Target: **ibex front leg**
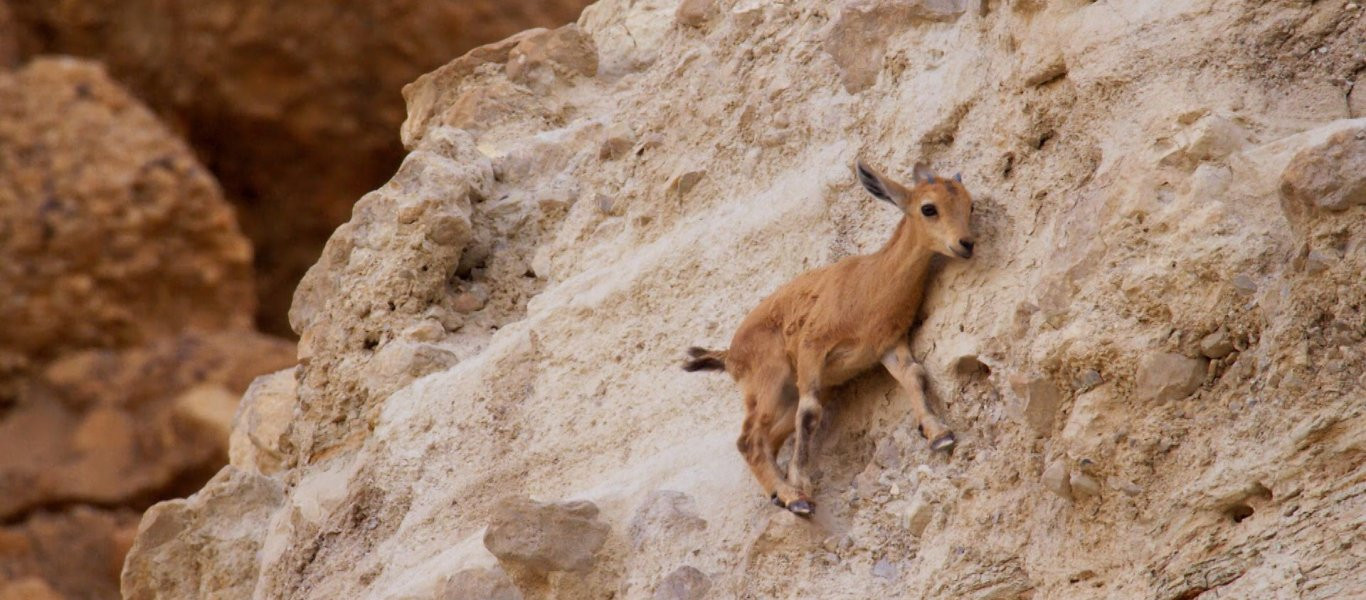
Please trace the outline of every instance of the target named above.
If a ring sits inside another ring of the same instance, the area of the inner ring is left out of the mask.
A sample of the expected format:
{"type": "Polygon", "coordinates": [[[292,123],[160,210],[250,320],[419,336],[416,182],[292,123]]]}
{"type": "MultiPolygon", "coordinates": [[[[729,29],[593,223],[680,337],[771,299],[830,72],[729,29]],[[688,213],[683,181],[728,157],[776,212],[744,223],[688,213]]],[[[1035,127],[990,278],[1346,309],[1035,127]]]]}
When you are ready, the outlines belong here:
{"type": "Polygon", "coordinates": [[[881,357],[881,362],[893,377],[897,379],[910,396],[912,410],[922,433],[930,442],[931,449],[935,451],[950,451],[956,443],[956,436],[929,407],[925,393],[925,372],[923,367],[914,360],[907,342],[903,340],[881,357]]]}
{"type": "Polygon", "coordinates": [[[819,366],[824,363],[823,355],[808,353],[799,358],[797,381],[799,397],[795,418],[795,440],[788,470],[788,482],[801,491],[801,498],[796,502],[787,503],[786,508],[799,515],[806,516],[814,510],[814,503],[809,499],[813,492],[813,486],[809,474],[815,438],[824,412],[819,397],[821,391],[819,366]]]}

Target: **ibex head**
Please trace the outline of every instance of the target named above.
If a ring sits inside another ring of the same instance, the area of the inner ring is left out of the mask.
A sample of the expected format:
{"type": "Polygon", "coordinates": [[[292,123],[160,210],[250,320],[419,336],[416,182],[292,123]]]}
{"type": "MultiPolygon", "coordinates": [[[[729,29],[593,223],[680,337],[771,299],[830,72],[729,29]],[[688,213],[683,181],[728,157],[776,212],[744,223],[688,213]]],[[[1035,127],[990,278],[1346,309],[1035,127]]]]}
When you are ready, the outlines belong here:
{"type": "Polygon", "coordinates": [[[916,163],[913,172],[913,187],[909,188],[884,176],[860,161],[856,168],[859,180],[869,193],[898,207],[918,231],[922,246],[937,253],[967,259],[973,256],[974,239],[971,230],[972,199],[961,181],[961,175],[945,178],[937,176],[923,163],[916,163]]]}

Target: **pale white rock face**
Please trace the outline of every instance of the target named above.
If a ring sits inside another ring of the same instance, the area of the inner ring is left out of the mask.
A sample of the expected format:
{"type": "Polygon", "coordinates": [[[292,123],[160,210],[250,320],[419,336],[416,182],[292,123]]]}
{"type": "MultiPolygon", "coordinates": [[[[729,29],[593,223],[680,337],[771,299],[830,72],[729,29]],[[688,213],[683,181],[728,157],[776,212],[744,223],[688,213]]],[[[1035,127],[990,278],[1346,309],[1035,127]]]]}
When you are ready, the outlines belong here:
{"type": "Polygon", "coordinates": [[[1359,535],[1363,474],[1366,304],[1366,209],[1349,193],[1318,202],[1303,190],[1348,190],[1355,140],[1333,136],[1362,127],[1345,102],[1366,26],[1339,3],[719,1],[680,24],[677,1],[604,0],[585,11],[576,32],[538,33],[477,51],[409,85],[404,139],[412,152],[392,181],[361,200],[298,290],[290,318],[303,339],[288,429],[267,431],[281,457],[277,472],[233,467],[189,501],[150,513],[124,573],[139,593],[171,581],[253,598],[431,598],[477,591],[524,598],[1031,598],[1350,597],[1366,593],[1361,554],[1340,544],[1359,535]],[[927,367],[931,399],[960,437],[952,456],[931,454],[911,418],[909,398],[886,373],[873,372],[829,393],[816,466],[816,518],[807,522],[769,505],[734,447],[744,409],[729,377],[680,371],[684,347],[724,347],[749,308],[802,271],[881,247],[899,216],[860,190],[849,166],[859,157],[903,179],[917,160],[962,179],[975,198],[976,257],[938,260],[912,350],[927,367]],[[591,501],[607,534],[581,570],[505,574],[482,540],[509,495],[550,503],[591,501]],[[1181,357],[1149,373],[1152,357],[1181,357]],[[1029,374],[1016,392],[1010,374],[1029,374]]]}

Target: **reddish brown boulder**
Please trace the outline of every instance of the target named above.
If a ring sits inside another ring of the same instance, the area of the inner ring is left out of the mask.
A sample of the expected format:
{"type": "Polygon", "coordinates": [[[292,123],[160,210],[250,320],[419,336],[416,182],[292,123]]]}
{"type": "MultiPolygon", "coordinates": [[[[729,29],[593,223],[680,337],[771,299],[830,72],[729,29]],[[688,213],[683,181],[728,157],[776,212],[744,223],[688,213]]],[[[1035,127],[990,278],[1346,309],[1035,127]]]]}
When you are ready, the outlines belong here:
{"type": "Polygon", "coordinates": [[[0,73],[0,291],[0,475],[0,522],[14,524],[0,531],[0,597],[38,598],[50,593],[70,598],[117,597],[119,572],[141,509],[158,500],[193,492],[225,463],[229,428],[238,398],[254,377],[294,363],[294,343],[250,330],[254,305],[250,248],[214,179],[166,126],[92,62],[55,58],[35,60],[16,72],[0,73]]]}
{"type": "Polygon", "coordinates": [[[127,346],[186,330],[206,331],[250,326],[254,300],[249,247],[214,179],[156,117],[107,77],[99,65],[71,59],[39,59],[11,74],[0,74],[0,258],[0,323],[0,354],[13,353],[40,360],[77,348],[127,346]]]}
{"type": "Polygon", "coordinates": [[[118,598],[118,579],[125,556],[135,534],[140,514],[132,510],[103,510],[86,507],[77,507],[60,512],[40,512],[19,525],[0,528],[0,599],[91,598],[118,598]]]}
{"type": "Polygon", "coordinates": [[[264,329],[274,333],[288,333],[285,317],[297,281],[315,261],[330,233],[350,216],[352,204],[364,193],[379,186],[393,173],[403,154],[396,132],[405,115],[401,86],[478,45],[495,41],[530,27],[571,22],[588,0],[383,1],[262,4],[245,0],[88,0],[80,2],[28,2],[14,7],[16,19],[32,34],[23,40],[26,53],[65,53],[97,58],[108,64],[110,72],[183,132],[241,210],[242,225],[255,244],[264,329]]]}
{"type": "Polygon", "coordinates": [[[191,493],[226,462],[230,412],[217,424],[196,408],[207,390],[217,390],[216,397],[239,398],[253,376],[285,367],[294,362],[292,343],[252,332],[224,332],[212,334],[188,334],[126,351],[94,350],[71,354],[49,366],[42,376],[23,381],[23,392],[0,422],[0,519],[10,520],[40,508],[75,503],[144,506],[155,500],[191,493]]]}
{"type": "Polygon", "coordinates": [[[18,52],[18,29],[14,21],[12,12],[4,1],[0,1],[0,69],[6,69],[17,65],[19,57],[18,52]]]}

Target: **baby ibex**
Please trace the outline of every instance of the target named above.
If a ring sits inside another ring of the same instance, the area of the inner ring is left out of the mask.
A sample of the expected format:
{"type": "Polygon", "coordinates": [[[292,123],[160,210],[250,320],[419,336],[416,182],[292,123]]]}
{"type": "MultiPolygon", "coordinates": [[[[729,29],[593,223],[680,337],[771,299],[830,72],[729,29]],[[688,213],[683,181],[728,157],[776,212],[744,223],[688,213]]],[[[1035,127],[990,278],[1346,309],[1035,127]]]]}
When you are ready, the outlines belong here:
{"type": "Polygon", "coordinates": [[[690,349],[685,371],[724,370],[742,387],[746,414],[737,446],[772,502],[804,517],[813,511],[812,486],[808,474],[813,437],[822,416],[822,394],[880,363],[910,394],[914,416],[934,451],[950,451],[957,439],[925,402],[923,369],[911,356],[907,334],[921,304],[931,258],[936,253],[968,259],[973,255],[973,240],[969,225],[973,202],[958,176],[947,180],[936,176],[923,164],[917,164],[913,171],[914,187],[909,189],[859,162],[856,167],[858,178],[869,193],[896,206],[904,215],[889,243],[873,254],[848,257],[832,265],[804,273],[777,290],[750,312],[735,334],[728,350],[690,349]],[[775,458],[781,446],[795,430],[796,438],[786,480],[781,476],[775,458]]]}

